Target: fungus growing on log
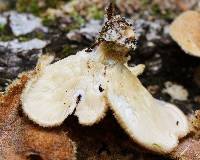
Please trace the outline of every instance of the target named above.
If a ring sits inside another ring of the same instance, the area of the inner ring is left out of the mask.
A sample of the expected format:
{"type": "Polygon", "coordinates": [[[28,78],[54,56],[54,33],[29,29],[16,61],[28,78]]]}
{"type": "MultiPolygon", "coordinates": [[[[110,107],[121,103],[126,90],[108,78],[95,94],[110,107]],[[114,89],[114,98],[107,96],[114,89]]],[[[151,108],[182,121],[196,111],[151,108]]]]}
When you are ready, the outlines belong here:
{"type": "Polygon", "coordinates": [[[59,125],[70,115],[73,114],[77,116],[80,124],[85,125],[91,125],[100,121],[104,116],[108,108],[112,110],[117,120],[122,127],[133,140],[145,148],[155,152],[163,154],[171,152],[178,144],[179,139],[183,137],[189,132],[188,121],[184,114],[174,105],[155,99],[142,85],[137,77],[143,70],[145,66],[140,66],[134,70],[126,67],[128,51],[135,48],[135,36],[132,25],[123,18],[118,15],[108,12],[114,9],[110,5],[108,11],[107,19],[101,32],[99,37],[92,48],[83,50],[74,55],[70,56],[59,61],[42,67],[36,71],[36,75],[33,76],[27,84],[21,97],[23,111],[33,121],[43,127],[51,127],[59,125]]]}

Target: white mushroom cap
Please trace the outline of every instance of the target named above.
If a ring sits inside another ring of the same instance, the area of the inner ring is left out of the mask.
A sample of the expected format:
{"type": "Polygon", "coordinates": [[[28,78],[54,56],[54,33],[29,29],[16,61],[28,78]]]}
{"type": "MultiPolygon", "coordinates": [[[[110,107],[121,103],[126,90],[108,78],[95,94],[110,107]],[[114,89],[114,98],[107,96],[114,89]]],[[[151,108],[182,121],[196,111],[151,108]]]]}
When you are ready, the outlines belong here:
{"type": "Polygon", "coordinates": [[[141,145],[148,149],[155,151],[159,153],[167,153],[172,151],[178,144],[178,139],[184,136],[188,133],[188,124],[187,120],[185,116],[178,108],[171,104],[154,99],[149,93],[142,85],[135,75],[130,72],[124,65],[119,65],[119,64],[107,70],[108,78],[113,83],[108,83],[108,87],[107,94],[109,103],[111,108],[114,112],[115,117],[116,117],[120,124],[126,131],[132,139],[141,145]]]}
{"type": "Polygon", "coordinates": [[[44,68],[28,82],[23,92],[21,100],[22,100],[22,106],[24,111],[28,116],[31,119],[40,125],[46,127],[51,126],[55,126],[60,124],[66,119],[68,115],[72,114],[76,107],[75,115],[77,115],[81,124],[87,125],[91,125],[96,122],[100,120],[104,115],[107,108],[106,103],[104,96],[104,92],[101,93],[99,90],[99,84],[103,91],[104,86],[103,81],[101,84],[101,74],[103,74],[104,66],[93,62],[96,66],[91,66],[91,68],[87,68],[92,64],[89,64],[89,55],[83,51],[74,56],[71,56],[48,66],[44,68]],[[98,71],[102,69],[102,72],[98,71]]]}
{"type": "Polygon", "coordinates": [[[83,95],[81,95],[81,99],[76,108],[75,114],[78,118],[80,124],[87,125],[94,125],[92,124],[99,122],[105,115],[106,110],[107,112],[108,107],[106,101],[107,103],[107,99],[105,95],[104,87],[103,83],[102,83],[96,79],[95,80],[92,76],[90,77],[83,77],[80,81],[78,86],[75,87],[80,89],[75,92],[76,95],[80,93],[79,92],[83,95]]]}
{"type": "Polygon", "coordinates": [[[200,57],[200,13],[196,11],[186,11],[176,18],[170,27],[170,34],[174,40],[178,43],[185,52],[194,56],[200,57]]]}

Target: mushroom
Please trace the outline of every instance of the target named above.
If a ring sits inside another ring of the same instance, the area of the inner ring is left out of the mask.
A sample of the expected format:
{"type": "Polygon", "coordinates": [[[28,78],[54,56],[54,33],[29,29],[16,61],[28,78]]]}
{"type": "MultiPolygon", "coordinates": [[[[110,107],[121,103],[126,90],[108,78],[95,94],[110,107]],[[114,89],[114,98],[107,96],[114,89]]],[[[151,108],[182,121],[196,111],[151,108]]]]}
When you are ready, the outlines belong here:
{"type": "Polygon", "coordinates": [[[121,125],[129,135],[134,140],[141,145],[146,148],[160,153],[167,153],[172,151],[174,147],[178,146],[178,139],[186,135],[188,131],[188,125],[187,120],[183,113],[175,106],[171,104],[161,101],[157,100],[151,96],[149,92],[144,88],[136,76],[134,75],[122,65],[118,65],[110,69],[109,76],[112,81],[113,82],[108,84],[108,89],[107,94],[110,107],[114,112],[115,116],[121,125]]]}
{"type": "Polygon", "coordinates": [[[107,109],[104,92],[102,92],[104,86],[103,79],[104,69],[104,65],[97,62],[93,61],[88,53],[83,51],[74,55],[47,66],[44,68],[39,69],[35,76],[29,81],[26,87],[23,92],[22,97],[23,109],[26,114],[34,121],[45,127],[59,125],[63,122],[68,115],[72,114],[76,107],[75,115],[77,115],[81,124],[91,125],[102,118],[104,114],[107,109]]]}
{"type": "MultiPolygon", "coordinates": [[[[49,159],[64,160],[62,159],[75,160],[76,158],[76,146],[75,142],[73,142],[69,136],[69,134],[65,132],[64,128],[56,128],[49,130],[37,126],[31,123],[26,117],[22,116],[20,107],[21,105],[20,99],[21,93],[24,87],[31,75],[31,73],[22,73],[19,78],[12,82],[0,98],[0,143],[0,160],[26,160],[30,159],[45,160],[49,159]]],[[[43,60],[46,58],[42,58],[43,60]]]]}
{"type": "Polygon", "coordinates": [[[173,39],[178,43],[185,52],[191,55],[195,56],[200,57],[200,13],[196,11],[186,11],[176,18],[170,27],[170,34],[173,39]]]}
{"type": "Polygon", "coordinates": [[[52,64],[40,68],[27,84],[21,97],[22,105],[23,110],[28,117],[41,126],[46,127],[50,127],[60,125],[69,115],[73,114],[77,116],[80,124],[87,125],[91,125],[98,122],[105,114],[108,107],[113,110],[114,115],[119,123],[133,140],[145,148],[162,154],[171,152],[178,144],[178,140],[186,135],[189,131],[188,122],[186,116],[175,106],[166,102],[154,99],[151,95],[142,85],[137,77],[143,70],[144,66],[141,66],[135,69],[130,69],[124,64],[127,63],[129,50],[135,48],[135,36],[132,25],[123,18],[118,15],[112,15],[113,8],[111,4],[108,9],[108,14],[107,19],[98,39],[93,47],[79,52],[75,55],[70,56],[52,64]]]}

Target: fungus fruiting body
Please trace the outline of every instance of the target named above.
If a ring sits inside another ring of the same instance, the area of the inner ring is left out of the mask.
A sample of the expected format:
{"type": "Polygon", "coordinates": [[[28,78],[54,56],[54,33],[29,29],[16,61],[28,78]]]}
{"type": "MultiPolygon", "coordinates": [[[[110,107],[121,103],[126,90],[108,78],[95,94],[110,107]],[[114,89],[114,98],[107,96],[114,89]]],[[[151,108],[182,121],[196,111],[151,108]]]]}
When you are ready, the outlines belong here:
{"type": "MultiPolygon", "coordinates": [[[[0,100],[0,160],[16,160],[39,159],[52,159],[61,160],[65,159],[72,160],[76,160],[76,145],[71,139],[66,132],[62,129],[55,129],[47,130],[38,126],[34,125],[28,121],[26,117],[22,116],[20,106],[20,99],[21,93],[29,78],[33,73],[30,72],[26,73],[22,73],[17,80],[14,81],[7,87],[5,92],[1,95],[0,100]]],[[[42,58],[43,62],[48,60],[46,58],[42,58]]]]}
{"type": "Polygon", "coordinates": [[[97,122],[103,118],[108,108],[112,109],[115,116],[119,123],[134,141],[148,149],[160,153],[170,153],[178,144],[178,139],[185,136],[188,132],[188,123],[184,114],[174,105],[154,99],[146,89],[142,85],[137,77],[144,69],[143,64],[134,69],[131,69],[125,65],[128,59],[127,56],[128,52],[131,48],[135,48],[135,35],[131,25],[123,18],[109,14],[108,19],[100,34],[100,36],[92,49],[87,49],[79,52],[75,55],[70,56],[55,63],[48,65],[41,65],[35,74],[27,84],[24,90],[21,98],[23,110],[28,117],[38,124],[45,127],[51,127],[61,124],[69,115],[73,114],[77,116],[80,124],[85,125],[91,125],[97,122]]]}
{"type": "Polygon", "coordinates": [[[170,34],[174,40],[178,43],[185,52],[191,55],[195,56],[200,57],[200,13],[196,11],[186,11],[176,18],[170,27],[170,34]]]}

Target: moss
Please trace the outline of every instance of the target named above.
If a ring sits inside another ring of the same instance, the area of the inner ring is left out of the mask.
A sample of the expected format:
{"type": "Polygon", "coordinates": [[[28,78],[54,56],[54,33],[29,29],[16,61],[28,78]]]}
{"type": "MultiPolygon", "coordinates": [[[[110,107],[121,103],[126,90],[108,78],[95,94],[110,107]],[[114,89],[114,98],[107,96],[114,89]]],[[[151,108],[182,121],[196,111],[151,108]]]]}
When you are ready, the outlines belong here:
{"type": "Polygon", "coordinates": [[[40,15],[45,12],[46,9],[49,8],[55,8],[59,5],[62,0],[17,0],[16,5],[16,7],[17,11],[22,12],[28,12],[38,16],[39,15],[40,15]]]}
{"type": "Polygon", "coordinates": [[[56,25],[59,24],[56,22],[60,19],[58,18],[57,18],[49,16],[44,16],[42,19],[43,25],[50,27],[57,27],[55,28],[60,29],[64,32],[68,32],[72,30],[80,28],[81,26],[85,24],[86,20],[75,11],[69,14],[69,15],[72,19],[72,23],[68,24],[65,28],[60,28],[56,25]]]}
{"type": "MultiPolygon", "coordinates": [[[[92,1],[91,4],[87,4],[83,7],[84,9],[84,11],[81,16],[82,16],[86,19],[102,19],[104,15],[104,12],[102,8],[98,8],[97,5],[95,5],[92,1]]],[[[80,14],[78,10],[77,12],[77,8],[79,8],[79,1],[77,0],[70,0],[69,4],[70,4],[72,12],[71,10],[71,13],[68,13],[73,17],[77,17],[77,15],[80,21],[80,14]]]]}
{"type": "Polygon", "coordinates": [[[160,5],[155,4],[154,5],[153,4],[151,8],[152,14],[153,16],[160,17],[162,19],[170,20],[174,18],[175,17],[175,13],[174,13],[170,10],[168,9],[161,11],[160,7],[158,6],[160,5]]]}
{"type": "Polygon", "coordinates": [[[0,25],[0,32],[4,32],[5,28],[5,25],[1,24],[0,25]]]}
{"type": "Polygon", "coordinates": [[[55,8],[57,7],[58,3],[60,0],[45,0],[46,6],[46,7],[55,8]]]}
{"type": "Polygon", "coordinates": [[[71,13],[70,12],[70,16],[73,20],[73,22],[65,27],[63,30],[64,32],[68,32],[75,29],[79,29],[80,27],[86,23],[86,21],[83,17],[78,14],[79,13],[75,11],[71,13]]]}
{"type": "Polygon", "coordinates": [[[54,26],[55,25],[55,21],[56,21],[54,17],[46,16],[44,17],[43,17],[42,21],[43,25],[48,26],[54,26]]]}
{"type": "Polygon", "coordinates": [[[23,36],[17,37],[17,39],[21,42],[25,42],[30,40],[34,38],[37,38],[32,36],[33,35],[25,35],[23,36]]]}
{"type": "Polygon", "coordinates": [[[14,37],[12,33],[8,30],[6,26],[0,26],[0,41],[9,41],[13,39],[14,39],[14,37]]]}
{"type": "Polygon", "coordinates": [[[12,33],[7,25],[0,25],[0,41],[8,41],[13,39],[14,37],[12,33]]]}
{"type": "Polygon", "coordinates": [[[24,42],[30,40],[30,37],[25,36],[21,36],[17,39],[19,39],[19,41],[24,42]]]}
{"type": "Polygon", "coordinates": [[[45,38],[45,33],[41,32],[33,32],[31,33],[17,37],[19,40],[19,41],[23,42],[28,41],[32,39],[36,38],[44,40],[45,38]]]}
{"type": "Polygon", "coordinates": [[[96,20],[101,19],[102,19],[104,15],[104,13],[102,9],[97,8],[97,6],[93,5],[91,6],[87,9],[88,17],[94,19],[98,19],[96,20]]]}
{"type": "Polygon", "coordinates": [[[1,35],[0,37],[0,41],[9,41],[13,39],[13,36],[7,35],[1,35]]]}
{"type": "Polygon", "coordinates": [[[17,11],[22,12],[29,12],[35,14],[35,15],[39,15],[40,11],[40,9],[39,4],[37,0],[18,0],[16,4],[16,7],[17,11]]]}
{"type": "Polygon", "coordinates": [[[151,4],[150,0],[141,0],[141,3],[143,6],[147,6],[150,2],[151,4]]]}
{"type": "Polygon", "coordinates": [[[62,56],[64,56],[65,57],[75,53],[77,49],[71,45],[64,45],[62,51],[62,56]]]}
{"type": "Polygon", "coordinates": [[[72,16],[73,20],[74,19],[75,24],[79,27],[85,24],[85,20],[82,16],[78,15],[80,14],[76,11],[73,12],[69,15],[72,16]]]}
{"type": "Polygon", "coordinates": [[[39,39],[44,40],[45,39],[45,35],[47,35],[43,32],[35,32],[34,37],[35,37],[39,39]]]}
{"type": "Polygon", "coordinates": [[[156,16],[161,14],[161,11],[158,5],[156,4],[154,4],[154,6],[153,4],[151,8],[152,14],[156,16]]]}
{"type": "Polygon", "coordinates": [[[162,14],[162,18],[164,19],[171,20],[175,18],[176,16],[176,14],[170,10],[165,10],[165,12],[166,13],[162,14]]]}

